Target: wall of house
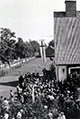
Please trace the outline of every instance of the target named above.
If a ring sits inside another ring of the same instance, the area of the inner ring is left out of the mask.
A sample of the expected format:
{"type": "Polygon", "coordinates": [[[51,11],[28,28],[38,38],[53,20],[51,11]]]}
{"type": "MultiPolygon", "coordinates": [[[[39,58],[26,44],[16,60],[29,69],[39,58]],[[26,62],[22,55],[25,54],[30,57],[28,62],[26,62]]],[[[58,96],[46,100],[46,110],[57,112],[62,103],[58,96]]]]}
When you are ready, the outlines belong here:
{"type": "Polygon", "coordinates": [[[67,66],[57,66],[57,79],[60,81],[64,81],[67,77],[67,66]]]}

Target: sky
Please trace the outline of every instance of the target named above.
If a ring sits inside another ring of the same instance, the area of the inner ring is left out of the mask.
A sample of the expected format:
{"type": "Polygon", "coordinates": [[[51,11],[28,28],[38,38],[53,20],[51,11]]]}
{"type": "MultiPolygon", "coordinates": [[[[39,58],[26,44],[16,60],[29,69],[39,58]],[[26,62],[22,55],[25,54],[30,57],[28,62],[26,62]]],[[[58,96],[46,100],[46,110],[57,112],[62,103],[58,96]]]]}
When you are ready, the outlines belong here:
{"type": "MultiPolygon", "coordinates": [[[[25,41],[33,40],[37,40],[39,43],[41,39],[44,39],[46,44],[47,44],[52,40],[54,39],[54,32],[53,28],[54,28],[53,16],[53,12],[56,11],[65,11],[65,0],[0,0],[0,28],[8,28],[15,32],[16,33],[16,37],[20,37],[25,41]]],[[[77,10],[80,10],[80,0],[77,0],[77,10]]]]}

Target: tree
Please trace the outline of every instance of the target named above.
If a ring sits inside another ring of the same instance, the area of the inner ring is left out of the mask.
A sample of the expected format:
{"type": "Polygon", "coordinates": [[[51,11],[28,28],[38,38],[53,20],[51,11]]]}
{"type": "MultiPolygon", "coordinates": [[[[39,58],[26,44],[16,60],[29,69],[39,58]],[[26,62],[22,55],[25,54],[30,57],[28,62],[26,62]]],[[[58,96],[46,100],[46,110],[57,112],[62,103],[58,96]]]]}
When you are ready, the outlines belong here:
{"type": "Polygon", "coordinates": [[[26,53],[26,57],[30,57],[33,56],[33,49],[31,44],[29,43],[31,42],[27,42],[25,43],[26,51],[25,49],[26,53]]]}
{"type": "Polygon", "coordinates": [[[16,40],[13,39],[17,36],[15,36],[15,32],[12,32],[10,29],[6,28],[1,28],[0,31],[0,40],[1,38],[0,47],[0,61],[1,59],[2,63],[6,63],[5,62],[9,64],[10,66],[10,61],[14,61],[12,60],[20,58],[30,57],[35,55],[35,52],[39,52],[39,47],[40,47],[37,41],[24,42],[22,38],[20,37],[19,36],[17,43],[16,40]]]}
{"type": "Polygon", "coordinates": [[[21,39],[19,36],[18,41],[15,46],[15,49],[17,58],[25,58],[25,42],[24,44],[22,37],[21,39]]]}
{"type": "Polygon", "coordinates": [[[34,40],[35,41],[30,41],[31,46],[33,50],[33,51],[34,56],[36,52],[40,53],[40,46],[38,42],[34,40]]]}
{"type": "Polygon", "coordinates": [[[53,40],[49,42],[49,46],[52,46],[54,49],[54,40],[53,40]]]}
{"type": "Polygon", "coordinates": [[[17,42],[13,39],[12,38],[16,37],[15,34],[15,32],[13,32],[9,29],[5,28],[1,28],[0,35],[1,42],[0,43],[0,47],[1,45],[0,50],[0,58],[3,63],[7,62],[10,66],[10,62],[13,58],[15,53],[13,52],[15,52],[14,48],[15,46],[15,42],[17,42]]]}
{"type": "Polygon", "coordinates": [[[24,42],[22,38],[18,38],[18,42],[16,44],[16,49],[17,57],[21,58],[30,57],[34,56],[35,54],[35,52],[39,52],[39,43],[38,45],[37,41],[24,42]]]}

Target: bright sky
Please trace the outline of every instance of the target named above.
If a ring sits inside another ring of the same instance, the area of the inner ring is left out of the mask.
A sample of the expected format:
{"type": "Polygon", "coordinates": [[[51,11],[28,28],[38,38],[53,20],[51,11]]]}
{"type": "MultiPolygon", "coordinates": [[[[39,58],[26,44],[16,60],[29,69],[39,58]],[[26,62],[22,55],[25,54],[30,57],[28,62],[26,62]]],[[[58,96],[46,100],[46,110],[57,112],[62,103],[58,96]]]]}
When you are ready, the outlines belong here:
{"type": "MultiPolygon", "coordinates": [[[[29,41],[29,39],[34,40],[40,41],[39,40],[44,38],[46,43],[50,42],[53,38],[53,12],[56,11],[64,11],[65,9],[65,3],[64,5],[65,0],[0,0],[0,28],[9,28],[13,31],[15,32],[17,37],[22,37],[24,41],[29,41]]],[[[77,0],[77,10],[80,10],[80,0],[77,0]]]]}

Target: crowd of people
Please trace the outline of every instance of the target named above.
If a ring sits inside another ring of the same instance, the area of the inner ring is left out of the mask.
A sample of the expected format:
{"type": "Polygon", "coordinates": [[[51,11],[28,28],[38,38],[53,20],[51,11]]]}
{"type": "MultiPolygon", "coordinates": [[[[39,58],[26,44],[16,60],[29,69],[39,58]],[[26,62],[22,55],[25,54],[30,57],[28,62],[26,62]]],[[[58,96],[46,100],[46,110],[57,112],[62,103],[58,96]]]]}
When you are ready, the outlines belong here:
{"type": "Polygon", "coordinates": [[[9,102],[5,97],[4,101],[2,96],[0,99],[1,111],[0,109],[1,117],[3,119],[79,119],[80,117],[80,79],[80,75],[76,72],[72,74],[69,75],[67,79],[64,80],[64,82],[60,82],[56,80],[55,73],[55,69],[54,67],[49,70],[43,69],[43,76],[39,76],[41,75],[38,73],[32,73],[32,74],[28,72],[28,73],[24,75],[20,75],[18,82],[18,84],[16,87],[16,102],[15,100],[15,96],[12,90],[10,90],[10,98],[9,102]],[[8,118],[5,118],[6,117],[8,118]]]}

